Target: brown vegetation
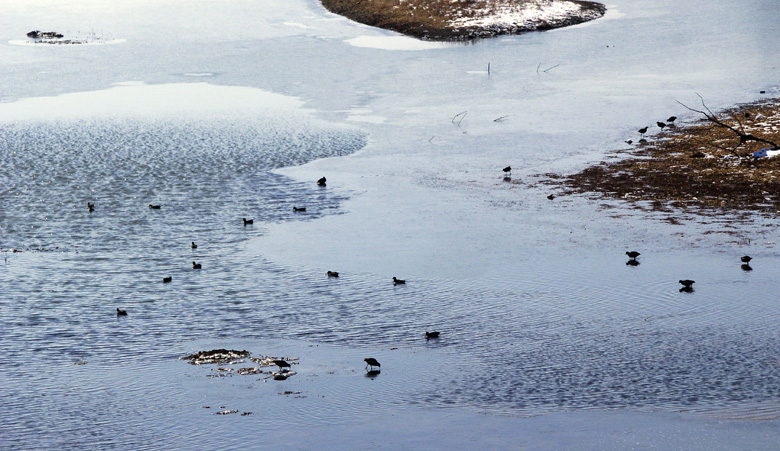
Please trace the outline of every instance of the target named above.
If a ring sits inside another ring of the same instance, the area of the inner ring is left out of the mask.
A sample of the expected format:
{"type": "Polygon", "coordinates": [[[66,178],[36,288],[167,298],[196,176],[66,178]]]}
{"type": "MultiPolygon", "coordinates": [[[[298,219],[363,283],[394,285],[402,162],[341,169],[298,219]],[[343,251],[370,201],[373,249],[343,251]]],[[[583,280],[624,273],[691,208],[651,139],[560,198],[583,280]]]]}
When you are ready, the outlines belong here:
{"type": "Polygon", "coordinates": [[[649,203],[654,209],[679,208],[693,208],[700,212],[723,212],[758,211],[775,215],[780,213],[780,156],[769,158],[753,158],[752,153],[772,146],[764,142],[744,138],[745,135],[775,143],[780,142],[780,100],[775,99],[742,106],[713,115],[720,124],[705,118],[689,126],[663,133],[655,141],[642,144],[634,149],[617,151],[618,161],[600,163],[571,176],[558,177],[550,183],[559,184],[570,193],[596,193],[602,196],[627,200],[637,206],[649,203]]]}
{"type": "Polygon", "coordinates": [[[601,4],[589,1],[575,0],[322,0],[323,6],[330,11],[364,24],[398,32],[425,40],[452,41],[460,41],[562,27],[579,23],[599,17],[604,14],[606,8],[601,4]],[[557,21],[539,22],[530,26],[509,24],[486,27],[473,26],[457,27],[452,24],[453,20],[473,17],[477,15],[494,12],[506,7],[516,6],[520,3],[533,5],[551,2],[566,2],[575,4],[581,8],[583,15],[572,15],[557,21]]]}

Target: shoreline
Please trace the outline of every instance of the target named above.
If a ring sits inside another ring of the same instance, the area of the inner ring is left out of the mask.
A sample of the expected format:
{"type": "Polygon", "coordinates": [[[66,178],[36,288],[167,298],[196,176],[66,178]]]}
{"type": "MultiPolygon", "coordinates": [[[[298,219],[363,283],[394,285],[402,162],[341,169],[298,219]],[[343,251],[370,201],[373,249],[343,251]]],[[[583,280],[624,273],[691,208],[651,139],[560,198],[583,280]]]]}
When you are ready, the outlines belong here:
{"type": "Polygon", "coordinates": [[[464,9],[458,2],[436,2],[432,4],[418,0],[403,1],[399,0],[377,0],[369,2],[354,0],[321,0],[322,6],[331,12],[363,24],[393,31],[422,40],[455,42],[470,41],[504,35],[511,35],[534,31],[544,31],[578,24],[597,19],[605,14],[606,6],[600,3],[578,0],[534,0],[521,4],[505,0],[482,0],[474,2],[473,6],[464,9]]]}
{"type": "MultiPolygon", "coordinates": [[[[564,195],[582,194],[625,201],[632,207],[648,211],[673,212],[692,212],[704,215],[757,213],[769,216],[780,215],[780,157],[776,156],[754,158],[753,153],[773,146],[764,142],[750,141],[739,144],[738,134],[701,117],[690,123],[662,130],[655,136],[633,147],[613,151],[606,155],[607,160],[590,166],[574,174],[564,175],[545,174],[550,180],[543,182],[559,187],[564,195]]],[[[734,106],[714,113],[714,117],[731,127],[763,139],[780,143],[780,98],[771,98],[734,106]]],[[[652,125],[651,132],[658,131],[658,126],[652,125]]]]}

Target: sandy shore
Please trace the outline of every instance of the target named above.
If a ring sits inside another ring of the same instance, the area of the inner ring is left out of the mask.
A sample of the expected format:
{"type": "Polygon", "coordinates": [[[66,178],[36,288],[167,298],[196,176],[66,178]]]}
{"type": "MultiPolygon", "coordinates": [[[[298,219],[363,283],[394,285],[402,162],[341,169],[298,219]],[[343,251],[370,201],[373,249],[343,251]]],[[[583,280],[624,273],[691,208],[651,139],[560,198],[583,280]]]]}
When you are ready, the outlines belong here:
{"type": "Polygon", "coordinates": [[[532,0],[521,2],[506,0],[455,1],[387,0],[361,1],[350,0],[322,0],[323,6],[332,12],[364,24],[387,29],[425,40],[450,41],[465,41],[502,35],[545,30],[564,27],[596,19],[604,15],[607,7],[597,2],[573,0],[532,0]]]}
{"type": "MultiPolygon", "coordinates": [[[[774,216],[780,212],[780,157],[774,155],[754,157],[754,153],[774,147],[766,142],[752,140],[742,143],[735,132],[703,118],[690,124],[661,130],[654,124],[648,133],[658,132],[641,143],[639,134],[632,141],[635,146],[613,152],[617,160],[606,161],[577,173],[553,181],[554,185],[561,183],[567,193],[596,193],[601,196],[625,200],[635,207],[657,211],[671,211],[670,208],[692,210],[699,213],[714,214],[721,212],[738,213],[748,211],[760,212],[774,216]]],[[[771,99],[737,106],[715,114],[718,120],[735,129],[767,141],[780,142],[780,99],[771,99]]]]}

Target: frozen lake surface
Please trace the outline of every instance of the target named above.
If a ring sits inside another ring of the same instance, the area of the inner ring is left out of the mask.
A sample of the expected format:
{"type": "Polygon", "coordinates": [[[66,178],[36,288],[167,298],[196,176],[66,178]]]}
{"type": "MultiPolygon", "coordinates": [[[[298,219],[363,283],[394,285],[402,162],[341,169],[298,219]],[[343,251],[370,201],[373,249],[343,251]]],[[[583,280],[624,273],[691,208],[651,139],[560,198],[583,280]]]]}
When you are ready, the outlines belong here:
{"type": "Polygon", "coordinates": [[[681,226],[664,214],[637,212],[620,203],[564,196],[549,202],[543,174],[576,171],[637,136],[636,129],[672,115],[693,120],[675,101],[695,104],[700,93],[714,109],[760,98],[759,89],[776,96],[780,4],[770,0],[728,1],[705,5],[660,0],[614,2],[604,19],[565,29],[461,45],[424,43],[350,22],[324,11],[316,1],[182,3],[135,0],[107,8],[94,0],[6,4],[0,22],[0,250],[0,347],[5,350],[0,381],[0,444],[4,448],[240,448],[253,439],[270,446],[471,448],[475,443],[502,448],[771,449],[780,437],[780,345],[776,219],[680,216],[681,226]],[[297,356],[296,375],[283,382],[188,365],[178,358],[201,349],[249,349],[254,355],[297,356]],[[93,29],[122,45],[64,46],[13,45],[32,29],[71,31],[93,29]],[[363,357],[382,361],[381,375],[364,378],[363,357]],[[678,279],[696,279],[693,293],[679,293],[678,279]],[[640,250],[639,266],[626,265],[625,250],[640,250]],[[753,272],[741,271],[739,256],[753,255],[753,272]],[[425,330],[441,330],[439,340],[424,340],[425,330]],[[505,165],[512,165],[512,184],[502,180],[505,165]],[[252,415],[213,415],[232,408],[252,415]],[[408,279],[406,286],[392,286],[392,276],[408,279]]]}

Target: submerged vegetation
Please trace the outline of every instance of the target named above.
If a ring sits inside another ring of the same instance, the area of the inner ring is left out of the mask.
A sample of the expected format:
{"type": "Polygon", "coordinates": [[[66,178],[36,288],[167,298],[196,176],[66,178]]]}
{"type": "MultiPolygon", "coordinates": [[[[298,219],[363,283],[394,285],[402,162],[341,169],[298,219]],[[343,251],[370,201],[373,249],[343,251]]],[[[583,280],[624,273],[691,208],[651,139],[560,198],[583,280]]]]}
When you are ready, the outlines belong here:
{"type": "Polygon", "coordinates": [[[471,40],[509,34],[558,28],[588,21],[601,17],[606,11],[604,5],[595,2],[575,0],[322,0],[323,6],[332,12],[364,24],[394,31],[425,40],[451,41],[471,40]]]}

